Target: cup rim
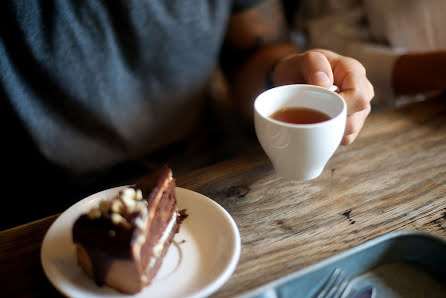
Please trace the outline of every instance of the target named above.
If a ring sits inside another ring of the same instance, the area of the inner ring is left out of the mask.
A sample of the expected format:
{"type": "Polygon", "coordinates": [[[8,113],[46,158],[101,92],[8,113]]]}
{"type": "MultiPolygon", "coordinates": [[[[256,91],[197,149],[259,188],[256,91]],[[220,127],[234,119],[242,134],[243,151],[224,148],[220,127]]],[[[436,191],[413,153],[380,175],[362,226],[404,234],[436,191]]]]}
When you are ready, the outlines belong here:
{"type": "Polygon", "coordinates": [[[264,119],[275,124],[288,127],[301,128],[311,128],[319,126],[325,125],[330,122],[337,121],[335,120],[342,116],[344,111],[346,112],[347,106],[345,101],[343,97],[337,93],[326,88],[314,85],[308,84],[287,84],[289,85],[284,85],[272,88],[265,91],[259,94],[256,98],[254,102],[254,112],[264,119]],[[297,88],[295,87],[301,88],[305,88],[318,90],[328,94],[333,95],[340,101],[342,105],[342,109],[336,116],[332,117],[328,120],[320,122],[308,124],[297,124],[280,121],[274,119],[268,116],[265,116],[260,113],[257,108],[258,102],[259,97],[273,90],[277,90],[279,88],[297,88]]]}

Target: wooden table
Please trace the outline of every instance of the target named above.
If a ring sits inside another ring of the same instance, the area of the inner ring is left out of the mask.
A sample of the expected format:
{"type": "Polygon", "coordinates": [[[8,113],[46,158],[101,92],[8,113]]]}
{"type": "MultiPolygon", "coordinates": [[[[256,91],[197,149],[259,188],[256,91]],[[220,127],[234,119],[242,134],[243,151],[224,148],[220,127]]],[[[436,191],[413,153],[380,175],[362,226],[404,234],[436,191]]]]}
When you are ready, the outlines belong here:
{"type": "MultiPolygon", "coordinates": [[[[225,297],[237,295],[381,235],[398,230],[423,230],[446,238],[446,98],[437,98],[427,102],[414,104],[407,107],[373,114],[369,117],[358,140],[352,145],[339,148],[328,164],[320,177],[308,182],[295,182],[283,180],[275,175],[270,163],[261,150],[257,153],[239,157],[198,170],[177,178],[177,185],[201,193],[217,201],[233,216],[241,233],[242,249],[239,263],[231,279],[216,293],[214,297],[225,297]]],[[[18,296],[49,296],[56,293],[44,275],[40,265],[39,253],[42,239],[46,231],[57,216],[47,218],[4,231],[0,233],[0,262],[3,297],[18,296]]]]}

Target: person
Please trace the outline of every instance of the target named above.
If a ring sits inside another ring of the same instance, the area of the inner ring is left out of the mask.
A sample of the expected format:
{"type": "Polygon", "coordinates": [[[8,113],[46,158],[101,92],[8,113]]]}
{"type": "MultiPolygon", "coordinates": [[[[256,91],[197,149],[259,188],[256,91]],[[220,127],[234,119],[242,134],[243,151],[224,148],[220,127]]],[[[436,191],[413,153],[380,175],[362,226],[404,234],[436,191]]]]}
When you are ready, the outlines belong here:
{"type": "Polygon", "coordinates": [[[378,108],[387,108],[425,99],[446,91],[446,75],[443,70],[446,66],[446,35],[442,32],[445,25],[444,13],[446,9],[446,2],[441,0],[430,0],[426,1],[408,0],[316,0],[312,1],[301,1],[299,5],[295,10],[295,19],[293,23],[293,31],[307,37],[306,47],[323,47],[354,58],[361,62],[367,70],[367,75],[375,88],[376,95],[372,103],[378,108]]]}
{"type": "Polygon", "coordinates": [[[370,110],[373,88],[367,78],[363,66],[353,59],[322,49],[301,52],[289,39],[281,4],[279,0],[187,1],[86,1],[64,0],[42,1],[11,0],[0,3],[0,54],[2,113],[5,126],[3,164],[4,174],[3,204],[9,226],[62,211],[76,201],[95,191],[126,181],[130,176],[140,174],[138,166],[126,166],[149,156],[155,160],[164,157],[162,152],[171,150],[169,146],[186,140],[199,129],[206,129],[213,117],[200,117],[207,106],[208,82],[217,63],[229,83],[232,105],[248,119],[252,119],[253,98],[270,84],[308,83],[326,87],[336,84],[348,105],[348,117],[343,144],[351,144],[358,135],[370,110]]]}

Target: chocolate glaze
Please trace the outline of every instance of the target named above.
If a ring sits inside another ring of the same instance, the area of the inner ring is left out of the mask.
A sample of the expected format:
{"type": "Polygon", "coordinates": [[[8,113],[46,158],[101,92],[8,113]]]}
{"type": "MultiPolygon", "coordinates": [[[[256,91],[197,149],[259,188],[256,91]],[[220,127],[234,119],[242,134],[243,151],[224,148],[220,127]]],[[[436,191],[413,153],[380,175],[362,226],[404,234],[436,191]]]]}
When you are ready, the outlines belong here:
{"type": "MultiPolygon", "coordinates": [[[[127,260],[135,262],[135,266],[142,268],[144,272],[153,255],[153,246],[157,244],[176,209],[175,184],[174,180],[170,181],[159,202],[155,202],[155,198],[166,181],[171,175],[171,170],[165,166],[165,167],[144,177],[135,185],[134,189],[141,189],[143,196],[143,200],[147,200],[147,209],[156,208],[155,215],[147,231],[141,231],[135,224],[135,220],[138,214],[127,214],[125,224],[114,224],[111,220],[111,211],[107,214],[102,214],[101,217],[92,219],[86,214],[79,217],[73,227],[73,242],[83,247],[91,260],[93,272],[93,278],[98,286],[104,285],[111,265],[116,259],[127,260]],[[136,241],[142,233],[146,238],[146,242],[142,245],[140,259],[141,263],[136,265],[136,260],[132,249],[136,241]]],[[[177,221],[162,250],[161,256],[157,258],[155,265],[147,275],[148,279],[146,284],[148,284],[153,277],[160,266],[162,258],[165,254],[174,234],[179,231],[179,225],[185,217],[184,216],[177,216],[182,219],[177,221]]]]}
{"type": "Polygon", "coordinates": [[[90,257],[93,267],[94,278],[97,285],[101,286],[104,284],[106,275],[110,266],[114,259],[131,259],[131,242],[135,228],[128,229],[122,226],[116,225],[111,222],[109,217],[102,217],[92,220],[86,215],[82,215],[75,223],[73,229],[73,242],[82,244],[90,257]],[[114,231],[114,236],[110,236],[110,231],[114,231]]]}

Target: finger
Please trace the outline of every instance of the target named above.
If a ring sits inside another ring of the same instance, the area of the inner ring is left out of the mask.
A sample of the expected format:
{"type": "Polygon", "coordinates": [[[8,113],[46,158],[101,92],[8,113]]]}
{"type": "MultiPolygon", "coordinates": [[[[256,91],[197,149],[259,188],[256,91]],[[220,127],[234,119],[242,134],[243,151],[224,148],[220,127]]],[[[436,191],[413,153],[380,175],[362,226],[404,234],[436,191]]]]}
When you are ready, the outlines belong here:
{"type": "Polygon", "coordinates": [[[353,134],[361,130],[366,119],[370,112],[370,108],[366,109],[366,110],[352,114],[347,117],[346,125],[344,133],[345,136],[353,134]]]}
{"type": "Polygon", "coordinates": [[[331,66],[329,61],[325,55],[319,52],[315,51],[310,51],[301,55],[301,68],[302,74],[306,82],[307,83],[323,87],[328,88],[333,85],[333,74],[331,66]]]}
{"type": "Polygon", "coordinates": [[[373,87],[366,77],[355,73],[349,72],[344,78],[341,84],[340,83],[342,92],[340,94],[345,100],[347,104],[347,111],[348,115],[350,115],[367,109],[370,107],[370,103],[374,95],[373,87]]]}
{"type": "Polygon", "coordinates": [[[366,71],[363,65],[353,58],[346,57],[326,50],[317,50],[326,56],[331,64],[334,76],[334,82],[341,90],[340,94],[345,100],[347,104],[347,121],[344,136],[341,142],[342,145],[347,145],[352,143],[358,136],[371,109],[370,103],[374,96],[374,92],[373,87],[366,76],[366,71]]]}
{"type": "Polygon", "coordinates": [[[343,82],[345,78],[348,74],[355,74],[361,77],[366,77],[366,70],[364,66],[358,61],[352,58],[344,56],[328,53],[326,56],[330,63],[331,63],[334,74],[334,83],[339,86],[342,86],[343,82]]]}
{"type": "Polygon", "coordinates": [[[349,135],[348,136],[344,136],[341,142],[341,145],[348,145],[352,144],[359,134],[359,131],[358,133],[349,135]]]}

